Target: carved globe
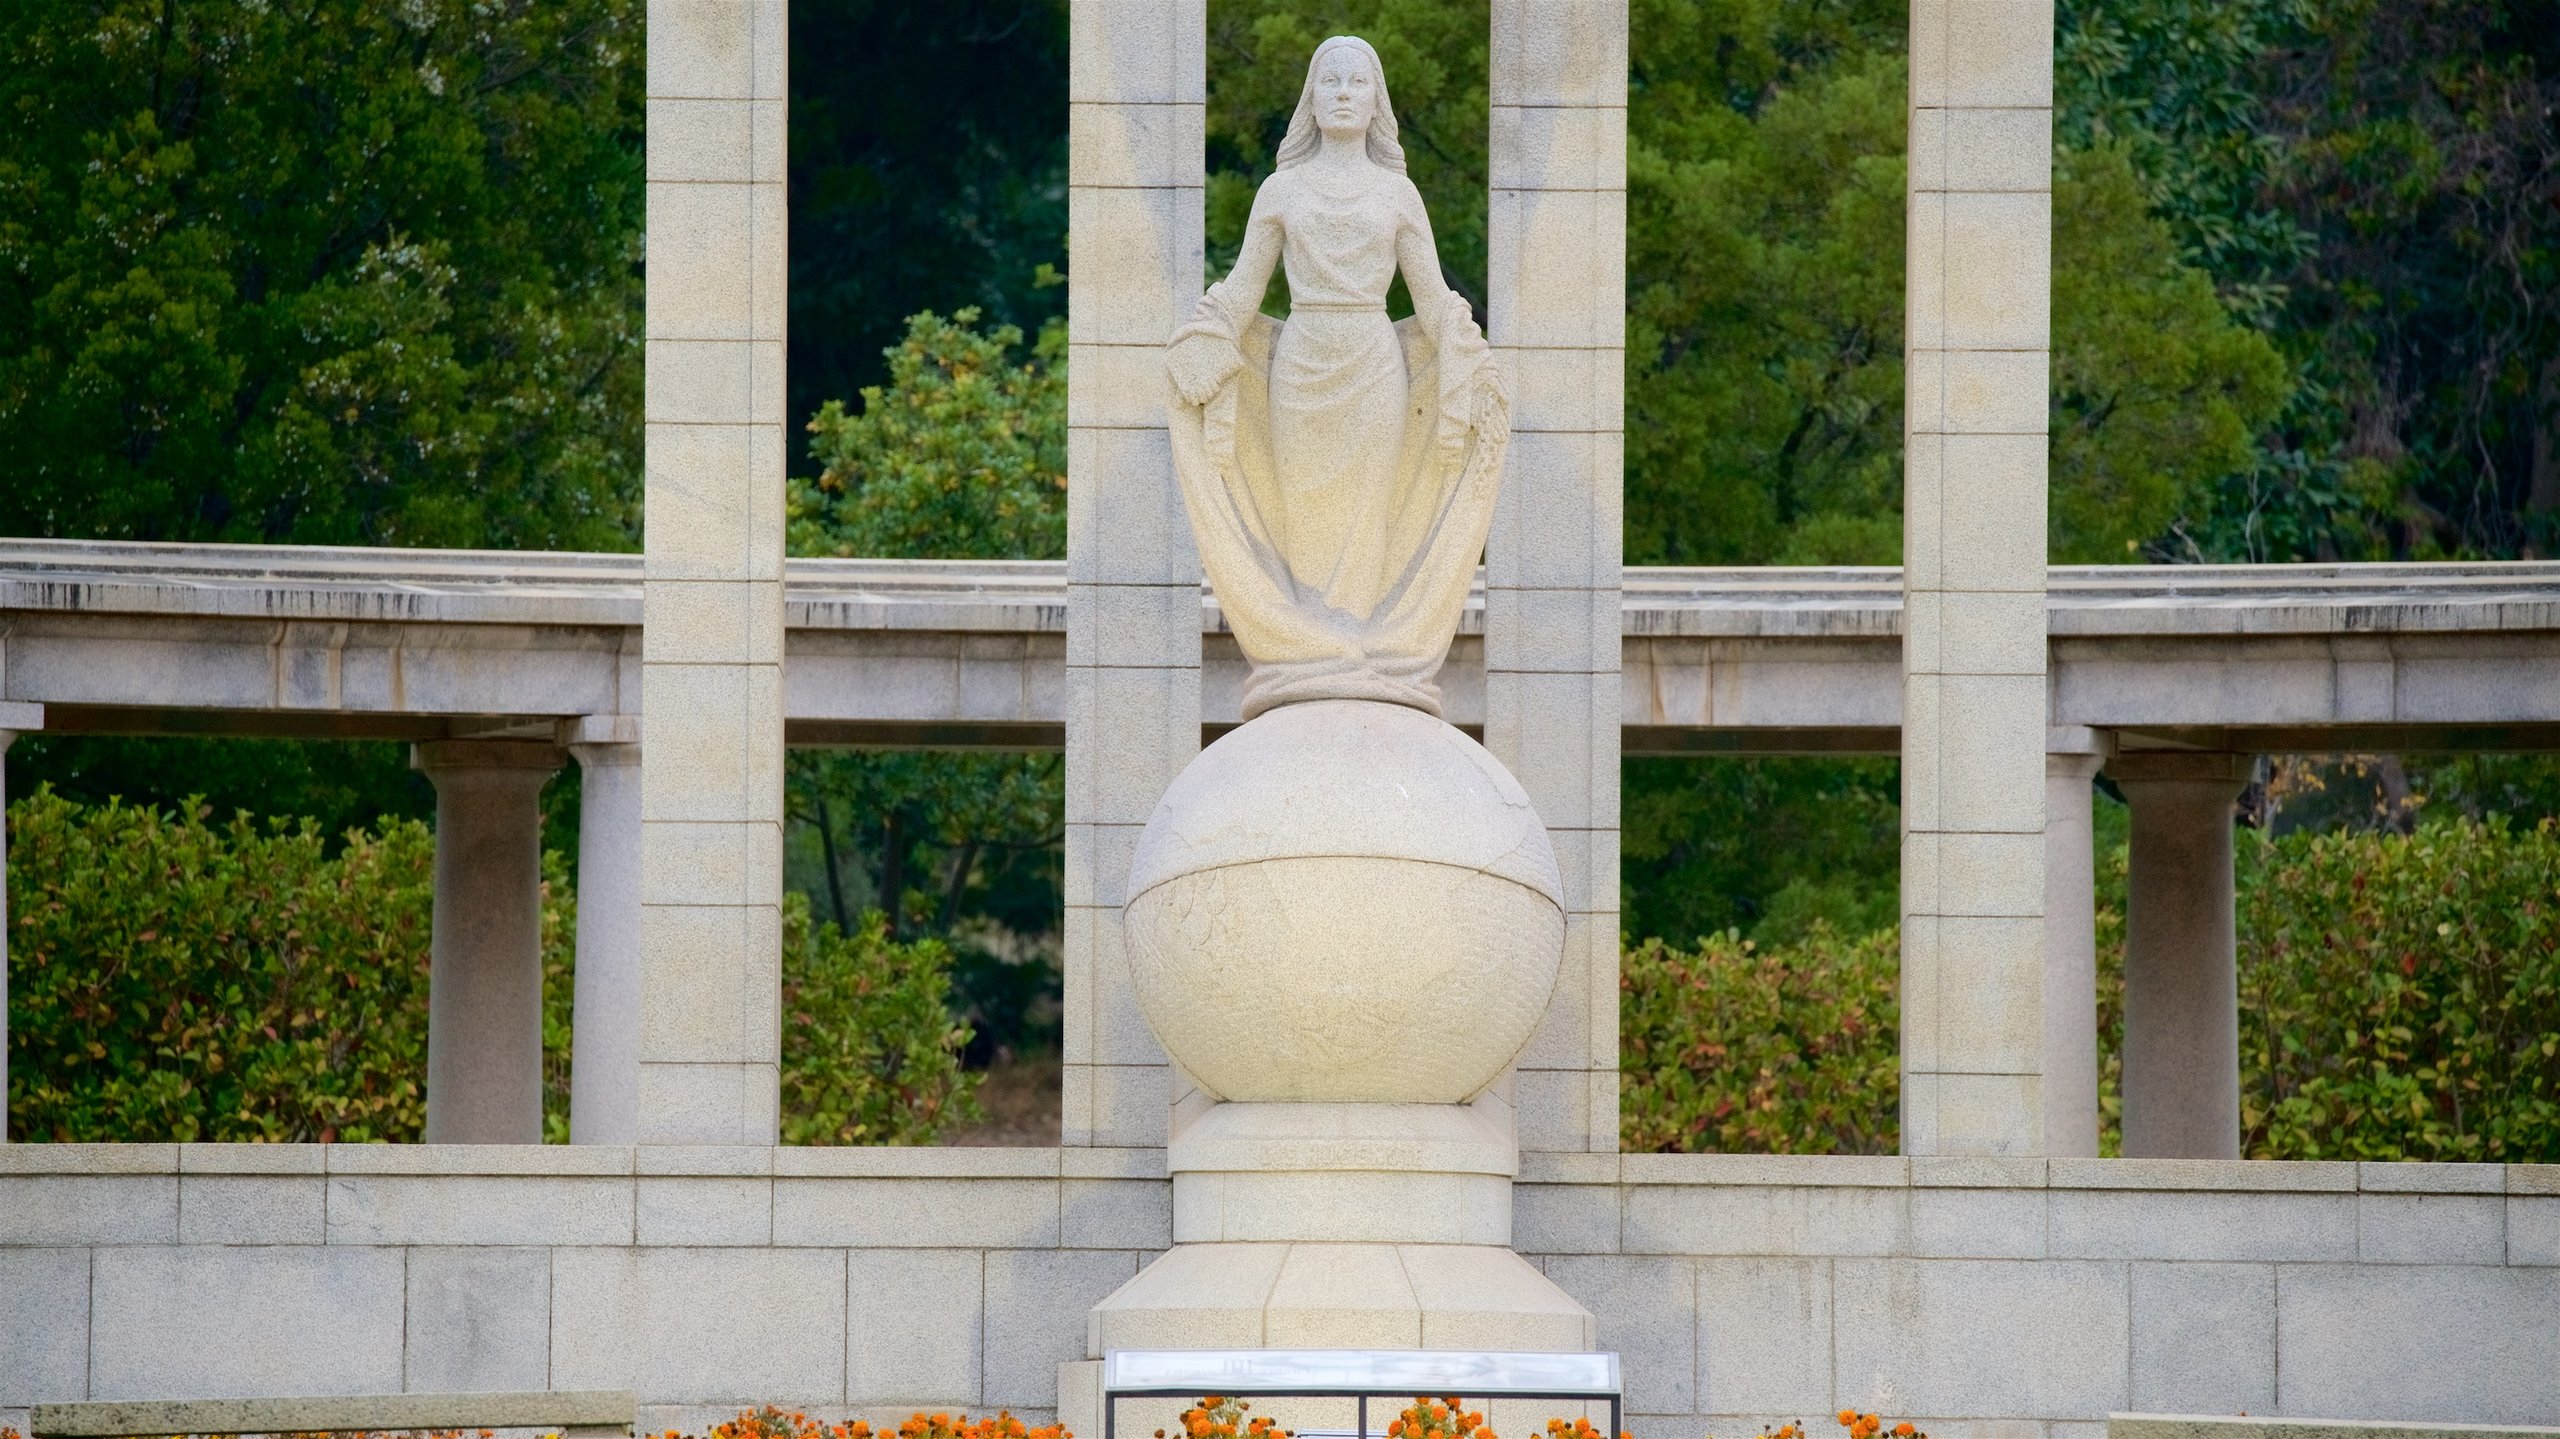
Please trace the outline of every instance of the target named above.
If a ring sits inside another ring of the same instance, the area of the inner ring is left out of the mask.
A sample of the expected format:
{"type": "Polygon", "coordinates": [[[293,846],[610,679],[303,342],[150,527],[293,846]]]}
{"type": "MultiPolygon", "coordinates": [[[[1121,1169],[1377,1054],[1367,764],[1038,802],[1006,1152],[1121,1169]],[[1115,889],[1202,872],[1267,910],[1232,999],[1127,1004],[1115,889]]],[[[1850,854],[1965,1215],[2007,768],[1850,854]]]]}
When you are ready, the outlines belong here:
{"type": "Polygon", "coordinates": [[[1481,746],[1425,711],[1389,703],[1334,699],[1282,706],[1212,743],[1169,787],[1133,855],[1123,923],[1138,1002],[1168,1052],[1218,1098],[1243,1101],[1458,1102],[1491,1083],[1526,1043],[1548,1004],[1562,955],[1564,924],[1557,864],[1546,832],[1517,781],[1481,746]]]}

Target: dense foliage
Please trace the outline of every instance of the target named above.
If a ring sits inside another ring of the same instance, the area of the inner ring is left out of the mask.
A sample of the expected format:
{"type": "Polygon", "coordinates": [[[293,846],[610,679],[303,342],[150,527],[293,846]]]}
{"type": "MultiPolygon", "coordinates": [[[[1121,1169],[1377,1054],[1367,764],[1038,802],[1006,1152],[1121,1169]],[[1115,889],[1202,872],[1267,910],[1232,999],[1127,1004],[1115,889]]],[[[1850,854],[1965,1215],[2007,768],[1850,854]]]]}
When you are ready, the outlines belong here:
{"type": "Polygon", "coordinates": [[[289,7],[241,0],[23,0],[0,8],[0,263],[0,452],[12,457],[0,498],[0,533],[117,538],[628,549],[637,535],[642,0],[329,0],[289,7]]]}
{"type": "Polygon", "coordinates": [[[328,855],[315,822],[214,821],[202,807],[176,815],[121,804],[89,809],[42,791],[9,806],[9,1127],[12,1138],[63,1140],[416,1140],[424,1124],[427,950],[432,899],[433,836],[416,822],[396,823],[328,855]]]}
{"type": "MultiPolygon", "coordinates": [[[[9,806],[9,1132],[13,1138],[64,1141],[416,1141],[423,1129],[433,837],[423,824],[402,820],[326,842],[313,821],[215,820],[201,804],[174,814],[120,803],[88,808],[43,789],[9,806]]],[[[973,1080],[958,1065],[968,1034],[946,1011],[949,956],[940,946],[889,944],[875,915],[849,935],[811,922],[796,899],[786,913],[783,1125],[787,1143],[921,1143],[974,1117],[973,1080]]],[[[546,857],[543,930],[546,1132],[566,1139],[575,906],[556,852],[546,857]]]]}
{"type": "MultiPolygon", "coordinates": [[[[2253,1158],[2560,1162],[2560,821],[2524,827],[2451,815],[2404,834],[2366,830],[2241,837],[2238,907],[2243,1152],[2253,1158]]],[[[1852,942],[1817,924],[1795,943],[1762,947],[1727,932],[1683,952],[1649,940],[1627,949],[1623,970],[1623,1141],[1630,1150],[1892,1152],[1896,1144],[1896,961],[1892,929],[1852,942]]],[[[2103,1152],[2116,1153],[2120,1120],[2124,850],[2120,842],[2101,857],[2099,1024],[2103,1152]]]]}
{"type": "MultiPolygon", "coordinates": [[[[2551,821],[2522,828],[2455,816],[2402,835],[2385,832],[2307,832],[2240,843],[2238,907],[2243,1153],[2261,1158],[2551,1162],[2560,1158],[2560,832],[2551,821]]],[[[2120,1105],[2122,909],[2112,904],[2101,909],[2102,1102],[2111,1153],[2120,1105]]],[[[2121,892],[2123,851],[2118,849],[2106,887],[2121,892]]]]}
{"type": "MultiPolygon", "coordinates": [[[[1062,885],[1062,761],[1055,755],[803,750],[788,758],[789,878],[841,927],[851,929],[864,909],[884,911],[888,941],[928,935],[948,944],[957,984],[953,1006],[971,1023],[973,1060],[1056,1047],[1059,1022],[1057,945],[1062,885]]],[[[949,318],[919,312],[887,353],[889,381],[862,388],[858,411],[830,399],[809,424],[818,475],[791,483],[788,540],[796,554],[891,557],[1056,558],[1063,555],[1065,524],[1065,347],[1063,322],[1047,324],[1026,357],[1015,357],[1023,336],[1008,324],[980,330],[978,312],[964,308],[949,318]]]]}
{"type": "Polygon", "coordinates": [[[977,307],[993,322],[1033,333],[1064,311],[1065,291],[1045,284],[1044,271],[1064,264],[1067,66],[1066,0],[791,0],[788,404],[805,416],[882,378],[881,358],[919,308],[977,307]]]}
{"type": "Polygon", "coordinates": [[[977,1077],[962,1070],[959,1056],[971,1033],[949,1015],[950,954],[933,939],[905,945],[890,942],[880,913],[865,913],[851,934],[811,920],[804,896],[786,895],[782,1008],[781,1129],[784,1144],[922,1144],[981,1117],[974,1098],[977,1077]]]}
{"type": "Polygon", "coordinates": [[[882,557],[1058,558],[1065,554],[1065,326],[1050,323],[1025,362],[1012,358],[1023,334],[1009,324],[978,331],[979,312],[964,307],[947,320],[929,311],[911,317],[902,341],[887,352],[888,382],[863,387],[856,412],[830,398],[808,424],[810,458],[821,467],[816,478],[793,478],[789,494],[789,546],[795,554],[882,557]]]}
{"type": "Polygon", "coordinates": [[[1687,952],[1650,939],[1627,947],[1621,961],[1621,1143],[1635,1152],[1893,1153],[1898,1133],[1898,949],[1891,928],[1851,940],[1816,921],[1795,944],[1765,948],[1730,931],[1708,936],[1687,952]]]}

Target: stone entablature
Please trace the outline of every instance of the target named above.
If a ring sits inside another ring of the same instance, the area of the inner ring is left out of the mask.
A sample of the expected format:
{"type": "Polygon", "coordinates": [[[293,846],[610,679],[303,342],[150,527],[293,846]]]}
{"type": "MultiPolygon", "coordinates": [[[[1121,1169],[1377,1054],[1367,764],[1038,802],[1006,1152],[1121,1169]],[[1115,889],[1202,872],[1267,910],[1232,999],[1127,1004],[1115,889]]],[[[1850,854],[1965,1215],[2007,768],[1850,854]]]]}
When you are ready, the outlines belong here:
{"type": "MultiPolygon", "coordinates": [[[[52,705],[51,728],[155,728],[186,714],[186,730],[416,738],[625,712],[638,701],[638,556],[154,545],[12,540],[0,545],[0,697],[52,705]]],[[[2242,748],[2338,748],[2424,741],[2530,748],[2560,743],[2560,699],[2533,662],[2560,659],[2560,564],[2521,563],[2333,566],[2052,567],[2047,592],[2055,723],[2154,730],[2190,741],[2236,727],[2258,730],[2242,748]]],[[[1068,583],[1063,564],[1041,562],[792,560],[785,584],[787,732],[793,743],[995,742],[1055,747],[1063,733],[1068,583]]],[[[1650,569],[1629,570],[1621,604],[1623,729],[1627,751],[1894,752],[1899,714],[1900,571],[1892,569],[1650,569]]],[[[1207,594],[1200,600],[1203,720],[1236,722],[1245,667],[1207,594]]],[[[1484,721],[1482,595],[1468,603],[1444,682],[1455,723],[1484,721]]]]}
{"type": "MultiPolygon", "coordinates": [[[[632,1387],[646,1428],[699,1423],[749,1401],[900,1417],[918,1406],[1051,1410],[1059,1362],[1085,1354],[1087,1310],[1172,1242],[1170,1190],[1160,1151],[20,1144],[0,1151],[0,1422],[23,1429],[29,1404],[95,1398],[632,1387]]],[[[1694,1439],[1858,1405],[1921,1418],[1930,1431],[2095,1439],[2108,1411],[2284,1413],[2442,1421],[2529,1422],[2560,1404],[2560,1166],[1527,1154],[1517,1191],[1516,1246],[1599,1319],[1598,1346],[1625,1354],[1631,1427],[1646,1439],[1694,1439]]]]}

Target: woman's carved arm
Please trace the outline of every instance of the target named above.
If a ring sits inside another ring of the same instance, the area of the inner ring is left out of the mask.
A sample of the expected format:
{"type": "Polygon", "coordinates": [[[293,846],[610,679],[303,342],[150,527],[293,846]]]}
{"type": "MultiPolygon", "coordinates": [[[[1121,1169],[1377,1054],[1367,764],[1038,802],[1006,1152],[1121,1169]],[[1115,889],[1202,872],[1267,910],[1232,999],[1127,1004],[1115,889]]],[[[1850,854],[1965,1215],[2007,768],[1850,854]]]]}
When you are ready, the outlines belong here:
{"type": "Polygon", "coordinates": [[[1166,370],[1181,400],[1197,407],[1208,404],[1243,364],[1236,345],[1259,306],[1281,252],[1282,224],[1270,194],[1276,175],[1259,190],[1238,260],[1226,279],[1204,291],[1190,322],[1177,331],[1166,351],[1166,370]]]}
{"type": "Polygon", "coordinates": [[[1258,191],[1238,257],[1228,276],[1203,294],[1199,318],[1209,318],[1212,305],[1226,321],[1231,334],[1238,334],[1259,309],[1282,252],[1284,228],[1272,190],[1283,181],[1277,173],[1265,181],[1258,191]]]}
{"type": "Polygon", "coordinates": [[[1401,181],[1401,208],[1404,213],[1397,235],[1397,260],[1412,300],[1417,321],[1427,331],[1436,333],[1443,307],[1452,301],[1454,295],[1443,279],[1428,215],[1419,195],[1409,181],[1401,181]]]}

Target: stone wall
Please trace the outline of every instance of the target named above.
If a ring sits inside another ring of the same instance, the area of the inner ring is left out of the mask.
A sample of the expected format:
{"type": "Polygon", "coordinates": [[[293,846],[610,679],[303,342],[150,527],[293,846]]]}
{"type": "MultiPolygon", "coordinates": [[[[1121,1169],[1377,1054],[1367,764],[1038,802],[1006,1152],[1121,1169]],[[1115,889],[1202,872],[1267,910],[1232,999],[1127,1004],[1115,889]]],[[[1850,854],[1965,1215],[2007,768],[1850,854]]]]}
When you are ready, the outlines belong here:
{"type": "MultiPolygon", "coordinates": [[[[1056,1364],[1083,1356],[1086,1310],[1170,1242],[1170,1202],[1159,1150],[990,1150],[18,1145],[0,1148],[0,1426],[25,1427],[25,1406],[58,1399],[630,1386],[641,1395],[643,1428],[701,1424],[749,1400],[896,1417],[918,1407],[1010,1408],[1044,1418],[1056,1401],[1056,1364]]],[[[1600,1318],[1601,1345],[1626,1355],[1632,1426],[1643,1439],[1733,1435],[1854,1405],[1917,1417],[1935,1434],[2094,1439],[2107,1411],[2132,1409],[2517,1423],[2560,1413],[2560,1167],[1809,1157],[1535,1155],[1516,1195],[1517,1246],[1600,1318]]]]}
{"type": "Polygon", "coordinates": [[[1600,1348],[1621,1351],[1638,1436],[1750,1435],[1761,1422],[1815,1421],[1847,1405],[1915,1418],[1939,1437],[1989,1433],[2096,1439],[2107,1412],[2247,1413],[2492,1422],[2544,1421],[2560,1410],[2560,1166],[1946,1158],[1632,1155],[1583,1161],[1538,1157],[1517,1193],[1516,1244],[1599,1318],[1600,1348]]]}

